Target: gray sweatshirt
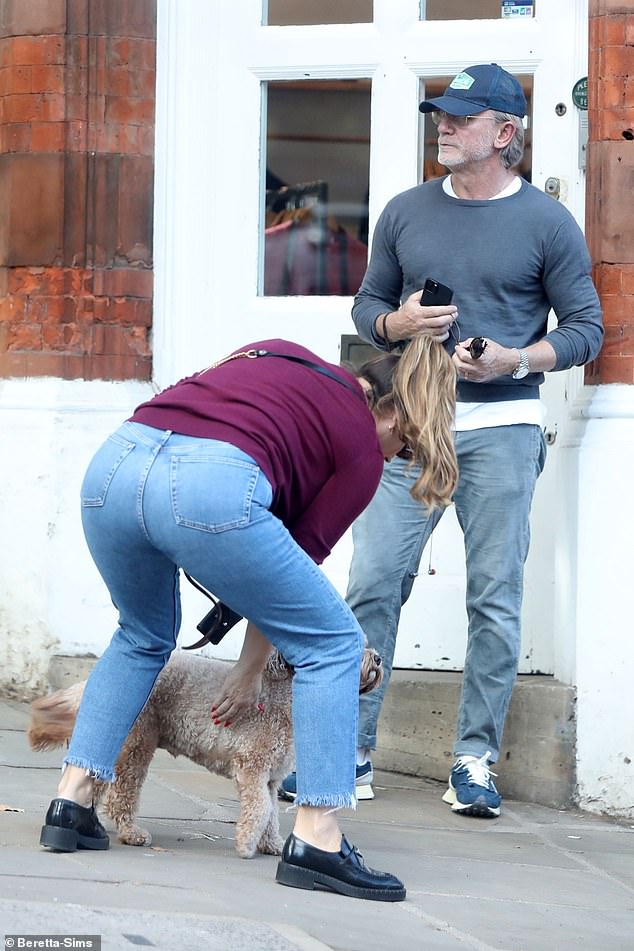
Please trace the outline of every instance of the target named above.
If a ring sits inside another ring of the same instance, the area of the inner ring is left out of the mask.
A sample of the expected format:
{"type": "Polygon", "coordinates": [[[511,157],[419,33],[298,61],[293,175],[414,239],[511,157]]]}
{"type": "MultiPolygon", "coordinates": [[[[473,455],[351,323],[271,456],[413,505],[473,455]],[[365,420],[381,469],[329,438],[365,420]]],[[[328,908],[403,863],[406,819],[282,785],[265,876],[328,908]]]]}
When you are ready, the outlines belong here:
{"type": "MultiPolygon", "coordinates": [[[[494,200],[468,200],[452,198],[443,191],[440,178],[409,189],[390,200],[380,216],[374,234],[370,261],[351,313],[360,336],[382,350],[386,347],[373,326],[379,314],[395,310],[411,293],[421,290],[427,277],[452,287],[458,311],[459,340],[482,335],[504,346],[523,348],[545,337],[557,354],[556,370],[587,363],[598,354],[603,337],[600,303],[591,279],[591,262],[582,232],[567,209],[524,180],[517,194],[494,200]],[[552,307],[558,324],[547,334],[547,318],[552,307]]],[[[485,384],[459,382],[458,399],[478,402],[537,397],[544,374],[532,373],[518,382],[508,375],[485,384]]],[[[445,345],[451,353],[456,343],[450,338],[445,345]]]]}

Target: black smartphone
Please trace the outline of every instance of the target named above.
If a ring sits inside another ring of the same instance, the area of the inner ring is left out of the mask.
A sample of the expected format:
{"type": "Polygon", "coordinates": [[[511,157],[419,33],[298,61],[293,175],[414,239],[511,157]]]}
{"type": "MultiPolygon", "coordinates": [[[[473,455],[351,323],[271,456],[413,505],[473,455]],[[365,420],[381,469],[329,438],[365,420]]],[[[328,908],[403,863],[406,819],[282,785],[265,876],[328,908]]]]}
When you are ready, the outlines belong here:
{"type": "Polygon", "coordinates": [[[444,284],[428,278],[425,282],[420,302],[421,306],[443,306],[451,303],[453,295],[453,290],[444,284]]]}

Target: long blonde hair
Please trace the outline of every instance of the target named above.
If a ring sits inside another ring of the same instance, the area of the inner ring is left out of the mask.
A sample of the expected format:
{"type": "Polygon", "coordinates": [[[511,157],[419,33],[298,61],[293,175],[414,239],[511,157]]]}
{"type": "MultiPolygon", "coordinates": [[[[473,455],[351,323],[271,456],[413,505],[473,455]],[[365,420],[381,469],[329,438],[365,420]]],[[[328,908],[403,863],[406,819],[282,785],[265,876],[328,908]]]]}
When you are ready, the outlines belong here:
{"type": "Polygon", "coordinates": [[[410,491],[413,498],[432,509],[450,505],[458,478],[458,468],[453,435],[456,395],[456,372],[452,361],[443,346],[428,335],[421,335],[411,339],[401,354],[389,353],[371,360],[355,371],[358,376],[366,379],[372,388],[369,396],[370,408],[379,415],[392,409],[396,410],[399,432],[412,454],[412,463],[421,467],[420,473],[410,491]]]}

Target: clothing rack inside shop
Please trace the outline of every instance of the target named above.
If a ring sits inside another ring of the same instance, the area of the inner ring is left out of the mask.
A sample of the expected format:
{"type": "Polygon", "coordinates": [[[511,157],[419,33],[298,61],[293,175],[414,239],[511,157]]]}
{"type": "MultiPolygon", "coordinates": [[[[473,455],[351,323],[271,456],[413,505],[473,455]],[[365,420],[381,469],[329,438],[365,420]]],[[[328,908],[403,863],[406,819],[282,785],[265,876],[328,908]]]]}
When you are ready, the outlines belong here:
{"type": "Polygon", "coordinates": [[[277,189],[266,189],[266,202],[267,218],[271,217],[275,223],[291,220],[299,225],[306,220],[305,215],[309,215],[312,225],[318,229],[317,248],[317,292],[321,294],[325,293],[327,280],[326,271],[326,249],[328,226],[327,204],[328,200],[328,182],[321,180],[310,182],[284,185],[277,189]]]}

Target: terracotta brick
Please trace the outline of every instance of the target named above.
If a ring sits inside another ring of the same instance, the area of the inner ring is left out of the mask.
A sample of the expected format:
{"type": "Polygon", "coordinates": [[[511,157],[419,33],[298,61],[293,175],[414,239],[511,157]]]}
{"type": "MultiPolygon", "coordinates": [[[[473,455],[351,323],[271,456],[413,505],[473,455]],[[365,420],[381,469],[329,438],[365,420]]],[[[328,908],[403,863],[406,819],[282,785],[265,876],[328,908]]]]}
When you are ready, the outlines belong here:
{"type": "Polygon", "coordinates": [[[607,77],[598,85],[597,108],[617,110],[625,106],[626,83],[624,77],[607,77]]]}
{"type": "Polygon", "coordinates": [[[25,300],[16,297],[10,296],[0,299],[0,322],[13,322],[20,319],[24,315],[25,300]]]}
{"type": "Polygon", "coordinates": [[[31,150],[34,152],[60,152],[64,150],[65,144],[65,126],[63,122],[34,122],[31,127],[31,150]]]}
{"type": "Polygon", "coordinates": [[[5,151],[10,152],[27,153],[31,151],[32,143],[32,125],[29,123],[11,123],[4,126],[6,136],[5,141],[6,147],[5,151]]]}
{"type": "Polygon", "coordinates": [[[154,101],[156,88],[156,73],[154,68],[150,69],[137,69],[128,73],[129,95],[140,98],[154,101]]]}
{"type": "Polygon", "coordinates": [[[94,272],[94,293],[99,296],[104,295],[118,297],[149,298],[152,294],[153,280],[153,272],[146,268],[134,268],[114,267],[110,268],[99,269],[94,272]]]}
{"type": "Polygon", "coordinates": [[[151,371],[151,361],[147,358],[133,356],[115,355],[96,355],[87,357],[84,363],[85,369],[85,379],[95,379],[118,380],[135,379],[146,380],[150,379],[151,371]]]}
{"type": "Polygon", "coordinates": [[[621,46],[619,47],[608,47],[603,52],[603,76],[628,76],[634,74],[634,47],[621,46]]]}
{"type": "Polygon", "coordinates": [[[620,293],[622,285],[622,270],[621,266],[615,266],[607,264],[603,264],[596,269],[594,278],[597,291],[601,296],[611,294],[615,295],[620,293]]]}
{"type": "Polygon", "coordinates": [[[154,119],[154,100],[148,100],[107,96],[105,100],[105,117],[107,122],[117,122],[131,124],[139,124],[152,123],[154,119]]]}
{"type": "Polygon", "coordinates": [[[25,94],[21,95],[10,95],[5,97],[4,102],[4,121],[11,123],[16,123],[29,122],[35,120],[42,120],[44,117],[44,104],[43,97],[39,95],[25,94]]]}
{"type": "Polygon", "coordinates": [[[611,15],[600,18],[603,22],[602,37],[602,46],[621,46],[625,45],[626,26],[625,21],[625,17],[621,15],[611,15]]]}
{"type": "Polygon", "coordinates": [[[20,323],[12,325],[9,335],[9,350],[41,350],[42,346],[41,325],[37,324],[20,323]]]}
{"type": "MultiPolygon", "coordinates": [[[[128,95],[136,72],[131,71],[126,67],[121,66],[108,69],[104,78],[104,91],[107,96],[124,97],[128,95]]],[[[139,95],[134,90],[131,95],[139,95]]]]}
{"type": "Polygon", "coordinates": [[[600,358],[600,375],[601,383],[607,384],[616,383],[630,384],[634,383],[634,357],[626,356],[606,356],[600,358]]]}
{"type": "Polygon", "coordinates": [[[150,299],[146,300],[138,300],[136,307],[136,324],[140,327],[146,327],[148,328],[152,326],[153,312],[153,301],[150,299]]]}
{"type": "Polygon", "coordinates": [[[634,293],[634,252],[632,255],[633,259],[632,263],[623,265],[619,268],[621,276],[621,287],[623,294],[632,296],[634,293]]]}
{"type": "Polygon", "coordinates": [[[16,36],[11,40],[12,52],[12,62],[16,65],[25,65],[62,64],[65,60],[65,43],[63,35],[41,35],[39,36],[16,36]]]}
{"type": "Polygon", "coordinates": [[[31,91],[35,93],[54,93],[63,94],[65,90],[65,68],[61,65],[41,65],[31,67],[31,91]]]}
{"type": "Polygon", "coordinates": [[[27,94],[32,92],[32,66],[15,66],[8,69],[8,78],[6,94],[27,94]]]}
{"type": "Polygon", "coordinates": [[[631,320],[634,321],[634,297],[628,297],[621,294],[619,295],[603,295],[601,299],[603,310],[603,319],[605,325],[615,325],[619,326],[631,320]]]}
{"type": "Polygon", "coordinates": [[[601,353],[601,359],[607,356],[634,356],[634,325],[622,325],[618,326],[607,326],[601,353]]]}
{"type": "Polygon", "coordinates": [[[65,119],[65,96],[57,93],[42,93],[43,105],[43,119],[50,121],[61,121],[65,119]]]}
{"type": "Polygon", "coordinates": [[[12,294],[25,296],[30,295],[58,296],[63,293],[65,285],[65,272],[60,268],[30,267],[14,267],[9,270],[9,289],[12,294]]]}
{"type": "Polygon", "coordinates": [[[61,297],[38,296],[31,299],[29,306],[29,316],[31,320],[38,321],[45,325],[50,326],[61,322],[65,312],[65,298],[61,297]]]}

